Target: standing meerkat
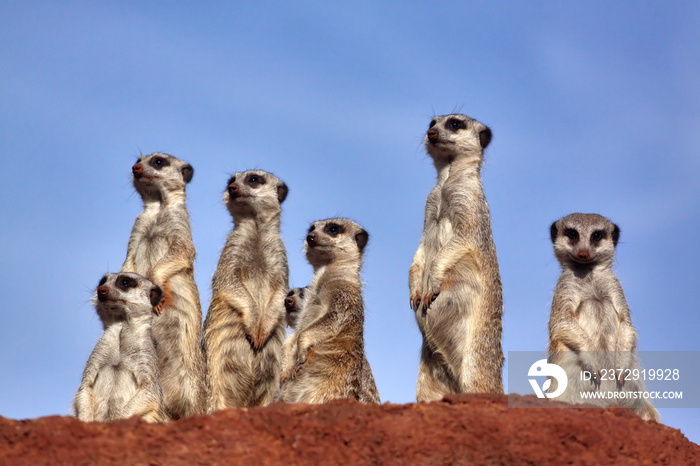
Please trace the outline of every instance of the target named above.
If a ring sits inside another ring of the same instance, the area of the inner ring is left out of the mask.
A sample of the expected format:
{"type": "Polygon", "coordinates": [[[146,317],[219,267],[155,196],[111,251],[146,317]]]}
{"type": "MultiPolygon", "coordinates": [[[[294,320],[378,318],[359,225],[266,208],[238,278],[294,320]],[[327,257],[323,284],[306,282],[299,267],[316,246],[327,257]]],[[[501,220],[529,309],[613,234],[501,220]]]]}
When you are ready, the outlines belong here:
{"type": "Polygon", "coordinates": [[[153,330],[159,361],[165,409],[173,419],[203,413],[205,409],[204,360],[200,346],[202,314],[198,289],[194,279],[194,262],[195,254],[186,202],[185,185],[191,181],[194,169],[185,162],[167,154],[155,153],[145,156],[141,156],[132,168],[134,188],[141,195],[145,209],[136,219],[130,238],[126,258],[121,271],[141,274],[162,288],[164,299],[162,316],[154,322],[153,330]]]}
{"type": "Polygon", "coordinates": [[[285,314],[284,301],[288,288],[288,266],[285,248],[280,235],[281,205],[288,193],[288,187],[272,174],[259,170],[237,173],[229,179],[224,197],[224,202],[233,218],[234,226],[226,241],[212,283],[212,296],[203,331],[203,346],[206,357],[209,394],[207,404],[209,413],[226,408],[268,405],[275,400],[279,386],[281,352],[285,334],[284,325],[285,314]]]}
{"type": "Polygon", "coordinates": [[[314,277],[304,294],[302,310],[293,333],[285,345],[285,357],[283,379],[281,389],[281,400],[290,403],[324,403],[335,399],[354,398],[361,402],[372,403],[380,402],[374,379],[364,351],[364,307],[360,274],[363,251],[368,241],[368,233],[356,223],[344,218],[336,218],[314,222],[310,227],[305,244],[306,257],[314,269],[314,277]]]}
{"type": "Polygon", "coordinates": [[[491,130],[476,120],[461,114],[434,117],[423,142],[437,169],[437,183],[427,197],[423,235],[409,271],[410,304],[423,337],[416,396],[418,401],[438,400],[448,393],[482,392],[503,393],[502,380],[503,356],[501,346],[503,299],[496,249],[492,236],[489,208],[483,191],[480,175],[484,150],[491,140],[491,130]]]}
{"type": "MultiPolygon", "coordinates": [[[[626,377],[628,370],[638,369],[636,349],[636,332],[632,324],[630,313],[621,285],[612,269],[615,252],[620,233],[619,227],[601,215],[573,213],[551,224],[550,232],[555,254],[562,267],[562,271],[555,289],[549,324],[549,362],[560,366],[567,372],[569,383],[566,390],[557,400],[573,403],[603,402],[609,405],[609,400],[582,400],[580,393],[587,391],[644,391],[643,383],[626,377]],[[590,380],[581,380],[581,371],[588,371],[591,375],[590,380]]],[[[658,413],[648,399],[613,400],[622,406],[632,408],[642,419],[659,421],[658,413]]]]}
{"type": "Polygon", "coordinates": [[[162,295],[161,289],[144,277],[133,273],[106,274],[101,280],[92,299],[103,325],[104,332],[87,361],[80,386],[75,396],[73,407],[76,417],[85,422],[106,422],[138,416],[148,422],[166,422],[168,417],[162,408],[162,392],[159,378],[158,361],[151,330],[152,317],[159,312],[162,295]]]}

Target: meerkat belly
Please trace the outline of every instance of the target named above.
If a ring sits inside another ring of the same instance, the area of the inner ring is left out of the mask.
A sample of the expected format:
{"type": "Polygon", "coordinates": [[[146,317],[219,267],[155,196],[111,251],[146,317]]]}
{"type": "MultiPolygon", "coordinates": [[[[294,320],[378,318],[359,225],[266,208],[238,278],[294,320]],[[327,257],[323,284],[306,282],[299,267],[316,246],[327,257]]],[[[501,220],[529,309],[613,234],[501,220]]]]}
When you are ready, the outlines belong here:
{"type": "Polygon", "coordinates": [[[436,256],[440,251],[449,241],[453,235],[452,223],[446,215],[435,219],[426,231],[425,240],[426,271],[430,270],[430,267],[433,263],[436,256]]]}
{"type": "Polygon", "coordinates": [[[113,416],[119,416],[119,412],[133,396],[136,391],[136,386],[133,374],[124,368],[122,364],[117,363],[115,364],[107,364],[101,368],[95,382],[94,389],[94,393],[102,394],[106,395],[105,399],[98,403],[98,409],[102,418],[107,419],[113,416]]]}
{"type": "Polygon", "coordinates": [[[617,329],[616,313],[609,298],[594,293],[585,297],[579,306],[577,319],[582,329],[586,332],[592,343],[593,347],[590,351],[612,351],[615,349],[614,340],[617,329]]]}

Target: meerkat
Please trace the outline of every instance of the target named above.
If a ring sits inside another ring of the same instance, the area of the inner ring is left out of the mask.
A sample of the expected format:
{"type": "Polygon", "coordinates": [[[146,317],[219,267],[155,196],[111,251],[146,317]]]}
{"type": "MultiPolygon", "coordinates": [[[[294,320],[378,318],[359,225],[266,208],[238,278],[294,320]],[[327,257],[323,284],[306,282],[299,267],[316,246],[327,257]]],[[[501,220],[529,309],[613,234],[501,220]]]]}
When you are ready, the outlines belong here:
{"type": "Polygon", "coordinates": [[[290,290],[285,298],[284,303],[286,312],[285,317],[287,326],[294,331],[296,327],[300,313],[303,308],[306,289],[305,287],[302,288],[294,288],[290,290]]]}
{"type": "Polygon", "coordinates": [[[341,217],[314,222],[309,229],[305,243],[305,251],[307,259],[314,269],[314,278],[304,293],[303,307],[293,333],[286,344],[280,399],[288,403],[323,403],[336,399],[353,398],[366,403],[380,403],[373,375],[365,354],[363,333],[364,319],[364,307],[360,274],[364,249],[368,241],[369,234],[353,221],[341,217]]]}
{"type": "Polygon", "coordinates": [[[280,235],[281,205],[288,195],[287,185],[270,173],[258,169],[234,174],[229,180],[224,195],[224,202],[233,218],[234,226],[226,241],[212,283],[212,296],[203,331],[203,346],[206,358],[209,394],[207,404],[209,412],[230,408],[267,405],[274,401],[279,388],[279,383],[282,345],[285,337],[285,312],[284,301],[288,288],[288,268],[286,251],[280,235]]]}
{"type": "MultiPolygon", "coordinates": [[[[637,334],[632,324],[630,312],[620,283],[612,269],[615,251],[620,235],[619,227],[606,218],[597,214],[574,213],[554,222],[549,229],[556,257],[561,265],[562,271],[555,289],[549,324],[549,362],[560,366],[567,372],[569,383],[566,390],[557,400],[573,403],[610,402],[609,400],[582,400],[580,393],[586,391],[644,391],[643,382],[625,377],[629,370],[638,369],[636,346],[637,334]],[[584,370],[590,374],[589,380],[581,380],[581,374],[584,370]]],[[[632,408],[642,419],[659,421],[659,414],[647,398],[613,400],[620,405],[632,408]]]]}
{"type": "Polygon", "coordinates": [[[158,314],[162,297],[161,289],[144,277],[133,273],[106,274],[101,280],[93,296],[93,303],[105,329],[87,362],[80,386],[75,396],[73,407],[76,417],[85,422],[106,422],[138,416],[148,422],[164,422],[169,419],[162,407],[162,393],[159,377],[158,360],[151,330],[153,314],[158,314]]]}
{"type": "Polygon", "coordinates": [[[144,211],[137,217],[130,236],[126,259],[120,271],[139,273],[161,287],[164,297],[162,315],[154,322],[153,331],[158,354],[165,409],[173,419],[204,413],[206,397],[204,381],[204,360],[200,345],[202,314],[199,294],[194,277],[194,262],[195,254],[186,202],[185,186],[192,180],[193,167],[171,155],[159,153],[140,157],[132,167],[133,185],[142,198],[144,205],[144,211]]]}
{"type": "Polygon", "coordinates": [[[480,175],[484,151],[491,141],[492,133],[488,127],[466,115],[452,114],[433,118],[423,142],[437,169],[437,183],[427,197],[422,237],[409,271],[410,304],[423,337],[416,396],[418,402],[437,400],[450,393],[482,392],[503,393],[502,378],[503,355],[501,346],[503,299],[496,249],[492,235],[489,209],[483,190],[480,175]]]}

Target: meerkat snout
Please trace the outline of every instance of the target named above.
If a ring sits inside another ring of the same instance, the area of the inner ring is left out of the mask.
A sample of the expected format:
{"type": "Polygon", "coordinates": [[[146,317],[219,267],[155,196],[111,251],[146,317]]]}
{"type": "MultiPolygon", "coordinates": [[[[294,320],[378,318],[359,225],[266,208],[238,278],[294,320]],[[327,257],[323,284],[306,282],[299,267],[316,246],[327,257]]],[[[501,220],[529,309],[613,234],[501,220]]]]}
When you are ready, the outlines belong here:
{"type": "Polygon", "coordinates": [[[104,302],[108,300],[109,296],[108,295],[109,290],[107,287],[103,286],[99,286],[97,290],[97,297],[100,302],[104,302]]]}
{"type": "Polygon", "coordinates": [[[132,166],[132,173],[134,177],[138,179],[139,178],[143,175],[143,166],[139,163],[137,163],[132,166]]]}
{"type": "Polygon", "coordinates": [[[233,197],[237,197],[239,193],[239,188],[236,184],[232,182],[233,183],[229,184],[228,189],[229,194],[233,197]]]}
{"type": "Polygon", "coordinates": [[[306,238],[307,244],[309,247],[313,247],[316,246],[316,233],[311,232],[313,233],[309,233],[306,238]]]}
{"type": "Polygon", "coordinates": [[[438,131],[436,129],[432,128],[428,131],[427,136],[429,141],[433,142],[437,140],[439,135],[438,131]]]}

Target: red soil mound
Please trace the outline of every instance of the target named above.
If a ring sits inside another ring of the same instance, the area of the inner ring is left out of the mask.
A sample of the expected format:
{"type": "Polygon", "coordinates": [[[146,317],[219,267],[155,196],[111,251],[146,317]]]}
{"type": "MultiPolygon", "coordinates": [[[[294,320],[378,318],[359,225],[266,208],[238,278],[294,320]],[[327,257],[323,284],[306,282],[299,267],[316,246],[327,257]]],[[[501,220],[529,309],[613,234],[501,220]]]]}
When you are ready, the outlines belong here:
{"type": "Polygon", "coordinates": [[[341,401],[319,406],[277,404],[264,408],[221,411],[211,416],[196,416],[168,424],[153,425],[134,419],[111,423],[83,423],[73,418],[56,416],[20,421],[0,418],[0,464],[375,464],[700,464],[700,447],[687,439],[677,430],[652,422],[645,422],[625,410],[589,408],[548,409],[553,403],[531,397],[511,396],[511,406],[534,406],[530,409],[509,408],[507,396],[500,395],[458,395],[435,403],[377,406],[341,401]]]}

